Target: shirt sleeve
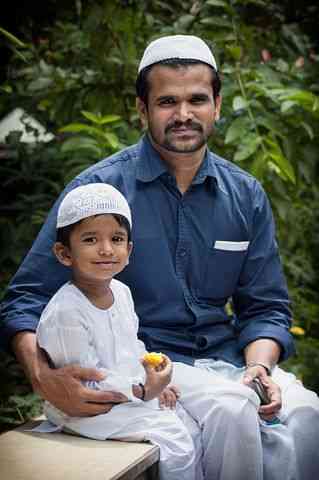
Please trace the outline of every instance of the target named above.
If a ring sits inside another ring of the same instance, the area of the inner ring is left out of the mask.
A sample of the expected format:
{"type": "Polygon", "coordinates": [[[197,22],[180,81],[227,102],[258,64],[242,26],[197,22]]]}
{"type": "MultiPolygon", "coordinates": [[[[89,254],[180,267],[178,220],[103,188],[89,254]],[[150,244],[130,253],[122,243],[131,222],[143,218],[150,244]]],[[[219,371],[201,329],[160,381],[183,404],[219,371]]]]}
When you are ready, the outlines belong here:
{"type": "Polygon", "coordinates": [[[278,250],[278,246],[275,237],[275,225],[270,205],[265,193],[260,184],[256,181],[252,202],[254,206],[252,222],[252,233],[246,260],[240,276],[239,283],[233,298],[233,302],[236,315],[235,325],[239,332],[239,347],[241,351],[250,343],[261,338],[269,338],[278,342],[281,347],[281,361],[287,358],[295,351],[292,336],[289,331],[291,324],[290,302],[278,250]]]}
{"type": "Polygon", "coordinates": [[[102,368],[94,346],[93,334],[87,324],[83,310],[77,306],[65,306],[55,302],[50,302],[43,312],[36,331],[38,344],[47,353],[55,367],[58,368],[72,364],[76,364],[84,368],[93,368],[103,373],[107,377],[101,381],[92,381],[82,382],[88,387],[96,390],[109,391],[114,391],[122,393],[131,401],[137,401],[132,392],[132,385],[136,382],[135,378],[129,376],[121,375],[114,371],[108,369],[102,368]]]}
{"type": "Polygon", "coordinates": [[[67,192],[82,184],[77,180],[73,180],[60,196],[51,210],[47,218],[32,247],[15,275],[12,279],[9,285],[4,299],[1,306],[0,323],[0,348],[10,351],[10,343],[13,336],[20,331],[31,331],[35,332],[40,316],[45,306],[54,294],[70,277],[70,273],[69,269],[58,262],[51,250],[56,238],[56,216],[58,207],[67,192]]]}

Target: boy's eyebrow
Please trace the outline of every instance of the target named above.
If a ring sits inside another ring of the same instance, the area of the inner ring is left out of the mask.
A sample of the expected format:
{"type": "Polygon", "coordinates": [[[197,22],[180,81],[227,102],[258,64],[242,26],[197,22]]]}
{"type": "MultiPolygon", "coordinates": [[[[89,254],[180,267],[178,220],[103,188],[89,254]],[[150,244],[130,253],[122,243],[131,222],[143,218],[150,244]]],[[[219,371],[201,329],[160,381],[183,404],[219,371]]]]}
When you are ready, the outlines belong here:
{"type": "Polygon", "coordinates": [[[86,231],[82,233],[81,236],[81,237],[89,235],[94,235],[98,232],[94,231],[86,231]]]}
{"type": "Polygon", "coordinates": [[[126,236],[127,234],[127,232],[125,228],[124,228],[120,230],[116,230],[116,231],[112,233],[118,235],[122,235],[126,236]]]}

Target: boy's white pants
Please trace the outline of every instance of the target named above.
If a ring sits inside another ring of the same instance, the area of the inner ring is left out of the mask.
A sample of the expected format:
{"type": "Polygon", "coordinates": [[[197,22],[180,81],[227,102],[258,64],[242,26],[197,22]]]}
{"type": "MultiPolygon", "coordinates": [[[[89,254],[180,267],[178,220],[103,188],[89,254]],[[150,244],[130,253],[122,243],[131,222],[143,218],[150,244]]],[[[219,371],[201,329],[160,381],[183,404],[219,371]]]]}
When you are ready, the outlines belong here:
{"type": "Polygon", "coordinates": [[[64,414],[48,403],[45,404],[45,413],[48,419],[54,424],[61,427],[66,431],[99,440],[114,439],[129,441],[148,441],[160,447],[159,475],[161,480],[202,480],[202,452],[200,431],[195,421],[186,413],[181,405],[177,405],[176,410],[161,409],[155,409],[143,402],[133,403],[123,403],[113,407],[109,413],[91,417],[69,417],[64,414]]]}
{"type": "Polygon", "coordinates": [[[204,360],[196,362],[197,368],[178,363],[174,364],[173,383],[177,384],[181,391],[180,401],[185,409],[197,422],[202,438],[204,479],[210,480],[314,480],[319,475],[319,399],[315,393],[305,389],[295,376],[285,372],[277,367],[273,374],[273,379],[282,389],[283,406],[279,416],[282,424],[270,426],[262,422],[258,414],[259,400],[254,391],[239,382],[244,370],[220,361],[204,360]]]}

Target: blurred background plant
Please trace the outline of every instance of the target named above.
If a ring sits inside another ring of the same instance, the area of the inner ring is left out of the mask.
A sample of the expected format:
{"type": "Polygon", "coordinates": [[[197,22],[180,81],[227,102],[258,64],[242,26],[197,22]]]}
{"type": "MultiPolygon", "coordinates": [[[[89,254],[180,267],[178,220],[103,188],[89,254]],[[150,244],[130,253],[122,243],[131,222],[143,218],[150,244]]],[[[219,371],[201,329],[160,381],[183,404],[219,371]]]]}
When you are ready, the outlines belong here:
{"type": "MultiPolygon", "coordinates": [[[[221,71],[223,104],[222,116],[209,143],[213,150],[255,175],[261,181],[271,200],[277,225],[278,240],[292,300],[294,327],[298,354],[284,365],[302,378],[307,386],[319,392],[319,305],[317,292],[319,264],[319,194],[318,179],[319,73],[317,29],[319,6],[314,1],[212,0],[104,0],[94,1],[68,0],[62,3],[49,0],[44,4],[25,7],[12,5],[12,17],[8,16],[0,28],[1,52],[5,61],[0,72],[0,119],[18,106],[43,124],[55,137],[50,141],[22,142],[19,132],[12,132],[0,145],[0,172],[2,184],[0,195],[0,231],[1,253],[0,296],[4,294],[6,286],[31,244],[52,204],[65,184],[75,175],[95,162],[136,141],[140,135],[140,127],[135,108],[135,79],[138,62],[147,42],[161,35],[182,33],[199,35],[213,47],[221,71]]],[[[0,415],[3,428],[35,414],[41,403],[30,391],[21,371],[9,355],[1,354],[5,383],[0,399],[0,415]]]]}

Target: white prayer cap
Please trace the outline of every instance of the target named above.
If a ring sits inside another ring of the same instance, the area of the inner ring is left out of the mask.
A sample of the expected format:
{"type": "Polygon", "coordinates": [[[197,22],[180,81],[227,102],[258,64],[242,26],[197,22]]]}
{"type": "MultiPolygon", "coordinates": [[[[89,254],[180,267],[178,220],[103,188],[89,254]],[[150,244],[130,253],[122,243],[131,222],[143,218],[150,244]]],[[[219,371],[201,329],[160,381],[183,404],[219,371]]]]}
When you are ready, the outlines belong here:
{"type": "Polygon", "coordinates": [[[115,188],[111,185],[102,183],[92,183],[86,185],[80,186],[68,192],[60,204],[57,215],[57,228],[59,228],[74,224],[88,217],[101,214],[120,214],[128,220],[130,227],[132,227],[131,211],[127,201],[123,195],[115,188]]]}
{"type": "Polygon", "coordinates": [[[202,62],[207,64],[214,68],[217,72],[217,64],[212,52],[206,43],[198,37],[190,35],[173,35],[171,36],[166,36],[158,39],[150,43],[145,50],[138,68],[138,73],[144,68],[161,61],[175,58],[180,59],[190,59],[202,62]]]}

